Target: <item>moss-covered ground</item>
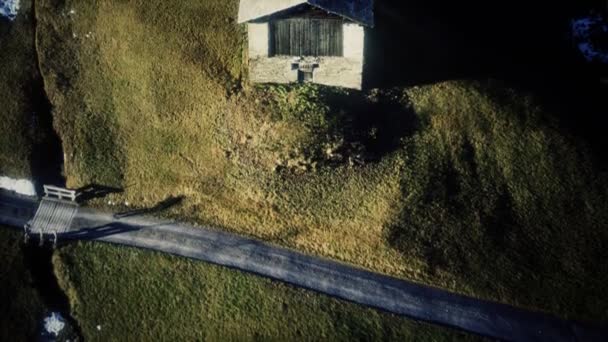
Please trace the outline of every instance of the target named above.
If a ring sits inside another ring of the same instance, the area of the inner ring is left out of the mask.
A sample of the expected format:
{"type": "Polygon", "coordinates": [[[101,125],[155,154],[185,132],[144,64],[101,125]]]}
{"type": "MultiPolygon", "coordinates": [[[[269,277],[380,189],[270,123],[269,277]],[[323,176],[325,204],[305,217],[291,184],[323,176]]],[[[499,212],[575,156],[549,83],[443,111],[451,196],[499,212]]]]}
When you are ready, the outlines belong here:
{"type": "Polygon", "coordinates": [[[605,175],[585,145],[554,119],[553,113],[532,96],[495,81],[449,81],[418,87],[402,87],[359,92],[310,86],[250,86],[247,81],[245,28],[236,24],[238,1],[96,1],[37,1],[38,47],[47,94],[54,108],[55,125],[64,143],[68,184],[77,187],[93,183],[124,188],[125,193],[113,195],[97,205],[109,202],[151,207],[171,196],[185,196],[183,203],[166,214],[211,225],[379,271],[479,297],[551,312],[567,318],[601,321],[608,319],[608,305],[603,290],[608,271],[604,246],[608,240],[608,188],[605,175]]]}

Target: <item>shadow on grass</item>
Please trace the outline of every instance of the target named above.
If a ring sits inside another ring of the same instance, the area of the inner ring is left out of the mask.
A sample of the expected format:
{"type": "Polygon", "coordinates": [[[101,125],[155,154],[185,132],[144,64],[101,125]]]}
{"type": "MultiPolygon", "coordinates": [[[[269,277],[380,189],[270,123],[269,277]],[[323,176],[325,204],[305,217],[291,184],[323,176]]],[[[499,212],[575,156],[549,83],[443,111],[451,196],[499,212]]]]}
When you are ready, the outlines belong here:
{"type": "Polygon", "coordinates": [[[399,94],[390,91],[380,92],[373,92],[369,95],[359,92],[352,92],[344,93],[328,91],[325,95],[325,101],[330,107],[329,116],[331,131],[337,136],[343,137],[344,143],[337,152],[348,156],[359,152],[363,160],[367,162],[375,162],[380,160],[387,154],[399,148],[403,138],[413,135],[420,126],[417,116],[399,94]]]}
{"type": "Polygon", "coordinates": [[[63,163],[64,165],[62,142],[53,127],[53,120],[51,106],[46,97],[43,90],[42,82],[37,80],[28,85],[32,94],[30,97],[32,99],[35,112],[32,115],[34,133],[33,138],[34,142],[30,159],[30,163],[35,186],[38,193],[43,193],[43,185],[51,185],[64,187],[66,182],[63,172],[63,163]]]}
{"type": "Polygon", "coordinates": [[[53,125],[53,108],[47,96],[43,79],[39,69],[39,63],[36,45],[35,29],[37,24],[33,10],[28,10],[23,15],[24,17],[17,20],[27,20],[33,34],[27,34],[28,42],[28,48],[32,52],[33,60],[25,61],[32,64],[31,78],[28,83],[23,85],[31,112],[27,113],[30,133],[32,141],[32,149],[30,157],[30,165],[33,179],[37,193],[42,193],[43,185],[52,185],[64,187],[67,182],[63,173],[64,157],[62,142],[53,125]]]}
{"type": "Polygon", "coordinates": [[[428,84],[450,80],[477,80],[496,79],[517,90],[533,94],[548,111],[558,119],[563,129],[586,142],[603,164],[608,160],[607,151],[603,149],[604,133],[597,121],[607,112],[604,97],[608,89],[600,83],[600,74],[608,75],[608,66],[586,64],[575,49],[569,37],[570,21],[574,17],[588,14],[591,9],[605,9],[605,1],[589,0],[558,2],[545,0],[530,2],[520,0],[498,3],[476,0],[464,3],[435,0],[425,1],[377,0],[375,10],[376,26],[366,32],[366,62],[364,74],[365,88],[386,88],[428,84]]]}
{"type": "Polygon", "coordinates": [[[120,213],[114,214],[114,218],[119,219],[136,216],[148,215],[161,212],[170,208],[181,204],[185,198],[185,196],[180,196],[174,197],[172,196],[160,202],[154,206],[150,208],[137,209],[120,213]]]}
{"type": "Polygon", "coordinates": [[[119,194],[124,192],[124,189],[96,184],[91,184],[84,187],[78,189],[77,192],[79,194],[78,199],[79,202],[86,202],[93,199],[102,198],[107,196],[111,194],[119,194]]]}
{"type": "MultiPolygon", "coordinates": [[[[461,179],[453,167],[449,166],[443,175],[436,176],[434,183],[443,185],[428,189],[424,199],[418,203],[414,203],[402,209],[399,222],[386,228],[386,232],[389,245],[404,256],[426,260],[428,274],[435,275],[440,270],[448,270],[454,274],[480,278],[478,265],[491,265],[503,253],[508,255],[513,260],[517,260],[521,266],[530,269],[538,269],[544,267],[539,262],[539,246],[530,246],[521,226],[517,223],[512,201],[509,193],[505,191],[492,198],[475,199],[481,202],[485,199],[484,208],[469,208],[473,204],[464,202],[462,198],[471,196],[461,189],[461,179]],[[479,222],[472,221],[471,212],[476,212],[479,222]]],[[[509,276],[496,269],[495,277],[509,276]]]]}
{"type": "Polygon", "coordinates": [[[60,239],[69,241],[70,240],[94,240],[110,236],[119,234],[132,232],[140,230],[140,228],[120,223],[111,223],[102,226],[84,229],[77,231],[70,232],[61,234],[60,239]]]}
{"type": "Polygon", "coordinates": [[[24,259],[27,267],[33,279],[33,285],[39,293],[47,309],[52,312],[60,312],[63,317],[67,319],[68,327],[61,332],[61,336],[69,339],[82,340],[82,332],[78,323],[71,315],[71,310],[69,298],[60,286],[56,277],[52,260],[53,256],[53,249],[45,247],[41,248],[33,244],[27,244],[23,247],[24,259]]]}
{"type": "Polygon", "coordinates": [[[377,0],[375,9],[376,27],[368,30],[366,36],[366,81],[368,87],[380,87],[422,84],[454,79],[495,78],[527,82],[535,79],[542,81],[551,76],[560,78],[566,75],[580,77],[585,68],[581,57],[577,55],[568,36],[572,17],[588,14],[591,8],[604,8],[604,1],[588,0],[559,2],[543,0],[532,3],[521,0],[498,3],[476,0],[465,2],[448,2],[437,0],[377,0]]]}

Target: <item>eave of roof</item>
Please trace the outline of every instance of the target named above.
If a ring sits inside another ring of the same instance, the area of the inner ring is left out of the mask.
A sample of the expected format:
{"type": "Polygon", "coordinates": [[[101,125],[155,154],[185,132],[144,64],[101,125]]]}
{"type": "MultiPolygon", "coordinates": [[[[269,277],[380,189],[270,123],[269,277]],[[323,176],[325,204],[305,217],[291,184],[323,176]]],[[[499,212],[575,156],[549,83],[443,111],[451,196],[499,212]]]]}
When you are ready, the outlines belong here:
{"type": "Polygon", "coordinates": [[[308,4],[326,11],[343,17],[366,26],[374,27],[373,0],[241,0],[240,2],[238,23],[243,23],[269,16],[295,7],[304,4],[308,4]]]}

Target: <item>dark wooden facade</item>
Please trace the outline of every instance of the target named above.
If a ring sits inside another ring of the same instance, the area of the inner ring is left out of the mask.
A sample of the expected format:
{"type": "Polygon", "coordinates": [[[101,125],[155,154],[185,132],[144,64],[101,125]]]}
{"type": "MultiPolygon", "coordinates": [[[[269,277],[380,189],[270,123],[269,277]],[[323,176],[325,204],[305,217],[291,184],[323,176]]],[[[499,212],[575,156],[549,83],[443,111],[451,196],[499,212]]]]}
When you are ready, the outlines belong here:
{"type": "Polygon", "coordinates": [[[343,21],[334,19],[305,17],[303,18],[293,18],[276,20],[270,21],[270,42],[269,46],[270,50],[270,56],[284,55],[289,56],[343,56],[343,21]]]}

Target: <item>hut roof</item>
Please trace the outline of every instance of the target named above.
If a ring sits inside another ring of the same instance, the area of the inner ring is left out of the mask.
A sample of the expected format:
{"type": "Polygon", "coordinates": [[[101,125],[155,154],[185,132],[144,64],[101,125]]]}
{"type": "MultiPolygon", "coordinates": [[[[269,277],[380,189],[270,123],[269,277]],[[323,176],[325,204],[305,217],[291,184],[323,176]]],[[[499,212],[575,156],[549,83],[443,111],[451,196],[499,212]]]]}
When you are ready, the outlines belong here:
{"type": "Polygon", "coordinates": [[[373,27],[374,25],[373,0],[241,0],[240,3],[238,22],[243,23],[258,19],[302,5],[307,4],[354,21],[363,25],[373,27]]]}

